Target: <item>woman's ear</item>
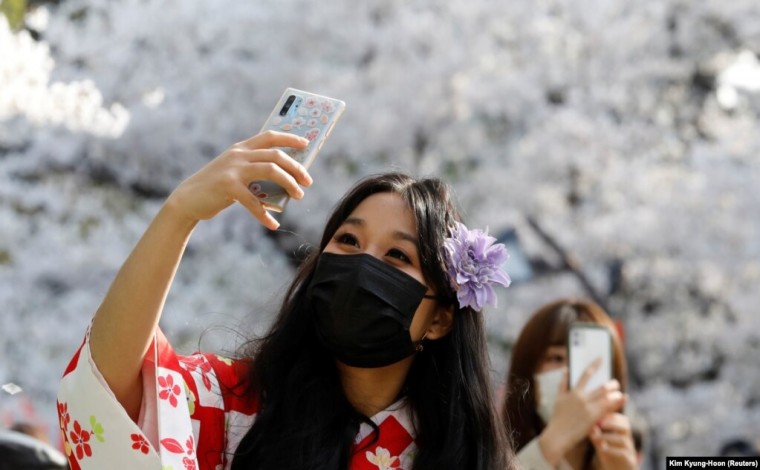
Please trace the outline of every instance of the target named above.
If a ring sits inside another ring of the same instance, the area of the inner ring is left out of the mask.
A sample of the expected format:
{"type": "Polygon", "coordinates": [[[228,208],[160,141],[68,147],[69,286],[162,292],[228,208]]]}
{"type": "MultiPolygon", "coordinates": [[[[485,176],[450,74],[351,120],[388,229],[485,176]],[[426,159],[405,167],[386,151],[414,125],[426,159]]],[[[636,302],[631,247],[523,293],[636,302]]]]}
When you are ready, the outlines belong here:
{"type": "Polygon", "coordinates": [[[447,306],[443,305],[439,305],[436,310],[432,322],[426,331],[425,339],[435,340],[439,339],[447,335],[452,328],[454,315],[454,308],[451,304],[447,306]]]}

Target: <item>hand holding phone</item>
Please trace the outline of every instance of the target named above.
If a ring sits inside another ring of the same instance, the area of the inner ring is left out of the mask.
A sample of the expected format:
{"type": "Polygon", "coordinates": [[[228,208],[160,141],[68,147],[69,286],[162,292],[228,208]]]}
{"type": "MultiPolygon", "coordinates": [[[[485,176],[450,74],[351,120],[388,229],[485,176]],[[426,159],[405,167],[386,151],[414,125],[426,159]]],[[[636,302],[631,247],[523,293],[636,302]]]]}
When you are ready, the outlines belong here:
{"type": "MultiPolygon", "coordinates": [[[[345,108],[345,102],[336,99],[288,87],[284,92],[260,132],[271,130],[290,133],[307,138],[310,142],[306,148],[297,151],[291,148],[278,148],[309,169],[333,127],[342,114],[345,108]]],[[[254,181],[249,186],[249,190],[258,197],[263,206],[270,211],[282,212],[287,202],[290,198],[285,190],[274,182],[268,181],[254,181]]]]}
{"type": "Polygon", "coordinates": [[[611,334],[608,328],[600,324],[584,322],[576,322],[571,325],[568,334],[569,376],[569,387],[575,389],[581,376],[595,360],[601,359],[601,364],[586,383],[585,391],[591,391],[612,380],[612,341],[611,334]]]}

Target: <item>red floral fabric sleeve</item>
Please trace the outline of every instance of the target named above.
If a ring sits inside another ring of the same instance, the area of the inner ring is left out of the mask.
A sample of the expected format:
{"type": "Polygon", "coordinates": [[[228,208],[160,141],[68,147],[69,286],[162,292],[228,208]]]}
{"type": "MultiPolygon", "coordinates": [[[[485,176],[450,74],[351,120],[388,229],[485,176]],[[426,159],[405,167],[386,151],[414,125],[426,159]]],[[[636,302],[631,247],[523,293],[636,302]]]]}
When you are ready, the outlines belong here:
{"type": "MultiPolygon", "coordinates": [[[[189,470],[229,470],[235,449],[255,420],[257,404],[254,398],[245,394],[246,362],[206,353],[187,356],[178,356],[162,333],[158,331],[143,364],[143,401],[138,423],[133,422],[116,399],[91,358],[89,347],[89,332],[64,373],[58,395],[58,414],[66,453],[72,469],[189,470]]],[[[363,423],[356,437],[350,470],[411,470],[417,450],[414,438],[413,414],[403,399],[371,418],[380,430],[376,437],[371,426],[363,423]]]]}
{"type": "Polygon", "coordinates": [[[178,355],[159,330],[143,364],[144,397],[138,423],[133,422],[108,387],[89,354],[89,330],[84,341],[73,357],[62,378],[58,396],[58,411],[65,451],[72,469],[115,469],[152,470],[164,468],[195,470],[201,469],[220,470],[228,468],[231,454],[255,418],[256,402],[243,394],[242,380],[245,376],[245,363],[224,358],[212,354],[178,355]]]}

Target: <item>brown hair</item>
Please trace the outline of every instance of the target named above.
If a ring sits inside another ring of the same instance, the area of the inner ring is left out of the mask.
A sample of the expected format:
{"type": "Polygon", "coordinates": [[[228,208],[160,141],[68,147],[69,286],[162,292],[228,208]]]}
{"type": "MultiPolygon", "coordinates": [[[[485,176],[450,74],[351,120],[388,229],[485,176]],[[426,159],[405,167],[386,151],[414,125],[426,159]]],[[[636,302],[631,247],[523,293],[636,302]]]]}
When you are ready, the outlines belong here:
{"type": "Polygon", "coordinates": [[[627,371],[624,350],[616,325],[603,309],[594,302],[581,299],[561,299],[544,305],[534,312],[522,330],[512,350],[511,361],[507,378],[507,388],[503,410],[505,422],[511,432],[515,449],[519,450],[541,433],[545,425],[536,412],[536,403],[535,386],[533,377],[545,353],[550,346],[567,346],[567,333],[572,322],[581,321],[596,323],[606,326],[611,331],[613,348],[613,377],[619,381],[623,392],[627,390],[627,371]]]}

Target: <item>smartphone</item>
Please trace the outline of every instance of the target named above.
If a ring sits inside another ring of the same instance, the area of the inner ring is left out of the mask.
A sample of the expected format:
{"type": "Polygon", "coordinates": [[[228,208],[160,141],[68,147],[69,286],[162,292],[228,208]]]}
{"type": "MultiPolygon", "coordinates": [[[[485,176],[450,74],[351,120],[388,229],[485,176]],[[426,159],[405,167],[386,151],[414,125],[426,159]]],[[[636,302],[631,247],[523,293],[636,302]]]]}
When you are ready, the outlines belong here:
{"type": "Polygon", "coordinates": [[[607,327],[596,323],[582,322],[573,322],[570,327],[568,333],[568,344],[569,384],[570,388],[575,388],[582,374],[594,360],[601,357],[602,363],[587,383],[585,390],[590,391],[597,388],[612,379],[612,339],[610,331],[607,327]]]}
{"type": "MultiPolygon", "coordinates": [[[[283,93],[260,132],[271,130],[292,133],[306,138],[311,142],[303,149],[279,148],[300,163],[306,168],[310,167],[328,136],[345,109],[345,102],[336,99],[288,87],[283,93]]],[[[268,181],[254,181],[249,186],[249,190],[259,198],[263,206],[268,210],[282,212],[290,198],[285,190],[274,182],[268,181]]]]}

